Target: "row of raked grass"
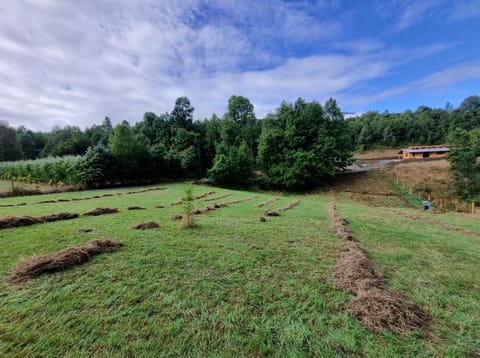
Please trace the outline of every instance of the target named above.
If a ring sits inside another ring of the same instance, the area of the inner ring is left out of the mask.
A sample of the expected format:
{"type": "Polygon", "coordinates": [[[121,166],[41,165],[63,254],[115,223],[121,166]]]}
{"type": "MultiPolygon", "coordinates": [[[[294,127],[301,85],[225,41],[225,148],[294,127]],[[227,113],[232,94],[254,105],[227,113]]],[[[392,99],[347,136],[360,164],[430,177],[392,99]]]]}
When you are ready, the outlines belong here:
{"type": "MultiPolygon", "coordinates": [[[[478,323],[478,255],[479,240],[385,213],[378,209],[342,200],[338,208],[349,220],[353,231],[373,260],[388,277],[388,285],[404,292],[431,312],[435,320],[434,332],[438,338],[424,338],[418,333],[398,337],[388,332],[378,336],[366,331],[347,311],[351,296],[333,285],[332,268],[341,251],[341,243],[331,232],[326,207],[331,198],[326,195],[302,195],[300,205],[276,218],[268,218],[264,224],[257,220],[266,208],[253,208],[254,204],[269,199],[270,195],[262,194],[256,199],[195,217],[198,227],[190,230],[181,230],[181,224],[170,220],[170,214],[181,212],[181,206],[169,206],[184,194],[185,184],[169,184],[167,190],[73,202],[0,208],[0,215],[43,215],[63,211],[84,212],[99,206],[117,207],[122,211],[117,214],[71,220],[0,231],[0,354],[6,355],[51,356],[128,355],[237,356],[270,354],[277,356],[418,356],[475,354],[480,334],[478,323]],[[62,273],[47,275],[19,288],[9,285],[6,278],[9,268],[24,257],[61,250],[101,236],[119,239],[126,244],[120,251],[95,257],[88,263],[62,273]],[[157,221],[162,228],[149,231],[136,231],[130,227],[144,221],[157,221]],[[138,205],[148,209],[139,211],[126,211],[128,205],[138,205]],[[80,228],[94,228],[94,233],[79,233],[80,228]],[[165,204],[164,210],[153,207],[160,203],[165,204]]],[[[42,198],[62,198],[91,196],[93,192],[53,194],[42,198]]],[[[234,193],[226,201],[253,195],[249,193],[215,188],[219,195],[228,192],[234,193]]],[[[14,203],[39,201],[38,197],[2,199],[14,203]]],[[[285,205],[293,198],[285,197],[271,205],[272,210],[285,205]]],[[[212,188],[194,187],[194,194],[199,194],[212,188]]]]}

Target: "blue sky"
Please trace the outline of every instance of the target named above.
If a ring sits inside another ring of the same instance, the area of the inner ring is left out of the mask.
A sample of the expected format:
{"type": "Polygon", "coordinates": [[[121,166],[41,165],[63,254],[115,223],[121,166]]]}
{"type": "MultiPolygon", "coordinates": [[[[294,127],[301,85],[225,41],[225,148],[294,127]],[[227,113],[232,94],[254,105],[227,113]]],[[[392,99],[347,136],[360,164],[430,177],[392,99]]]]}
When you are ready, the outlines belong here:
{"type": "Polygon", "coordinates": [[[343,111],[360,113],[371,110],[396,112],[421,106],[442,107],[449,101],[456,107],[466,96],[480,94],[480,0],[301,1],[179,0],[175,1],[91,0],[74,1],[36,0],[20,0],[0,2],[0,118],[13,126],[24,125],[31,129],[47,130],[56,125],[91,126],[109,115],[115,124],[125,119],[132,123],[141,119],[144,112],[168,113],[179,95],[189,97],[195,109],[195,119],[224,114],[229,96],[236,94],[248,97],[254,105],[257,116],[261,117],[273,110],[284,100],[291,102],[299,97],[323,102],[330,97],[336,98],[343,111]]]}

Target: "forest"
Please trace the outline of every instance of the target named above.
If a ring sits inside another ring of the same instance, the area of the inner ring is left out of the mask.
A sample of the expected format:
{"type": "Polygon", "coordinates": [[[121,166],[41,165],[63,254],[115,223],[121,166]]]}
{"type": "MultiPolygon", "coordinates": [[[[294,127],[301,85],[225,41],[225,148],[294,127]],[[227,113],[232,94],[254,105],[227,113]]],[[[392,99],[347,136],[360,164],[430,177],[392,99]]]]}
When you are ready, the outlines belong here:
{"type": "MultiPolygon", "coordinates": [[[[233,95],[229,99],[227,112],[219,118],[216,114],[202,120],[193,120],[194,108],[187,97],[178,97],[171,111],[161,114],[146,112],[141,120],[132,125],[125,120],[114,127],[108,116],[100,123],[83,130],[75,126],[57,127],[49,132],[34,132],[24,127],[14,128],[0,121],[0,175],[5,179],[20,178],[24,180],[77,185],[84,187],[101,187],[126,184],[137,184],[157,181],[200,178],[227,187],[244,187],[252,185],[291,190],[307,189],[327,183],[333,179],[336,173],[352,163],[352,151],[384,147],[453,143],[459,148],[452,157],[454,169],[460,170],[456,180],[462,182],[465,172],[474,179],[478,169],[473,158],[466,159],[464,154],[478,147],[476,129],[480,127],[480,96],[469,96],[455,109],[450,103],[443,108],[418,107],[415,111],[408,110],[401,113],[369,112],[353,118],[345,119],[334,98],[330,98],[326,103],[308,102],[300,98],[294,103],[282,102],[279,107],[262,119],[256,117],[253,105],[247,97],[233,95]]],[[[470,198],[477,189],[462,188],[462,196],[470,198]]]]}

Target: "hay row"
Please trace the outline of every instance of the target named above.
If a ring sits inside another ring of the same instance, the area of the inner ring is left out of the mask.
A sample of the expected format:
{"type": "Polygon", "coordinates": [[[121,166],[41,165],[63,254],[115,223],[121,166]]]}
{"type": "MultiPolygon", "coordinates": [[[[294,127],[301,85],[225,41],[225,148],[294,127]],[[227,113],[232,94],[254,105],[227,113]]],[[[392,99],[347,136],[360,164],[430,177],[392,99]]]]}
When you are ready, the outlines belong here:
{"type": "MultiPolygon", "coordinates": [[[[101,195],[97,195],[90,197],[84,197],[68,199],[62,198],[55,200],[44,200],[28,204],[26,203],[22,203],[14,205],[15,204],[4,204],[0,205],[0,207],[4,207],[23,206],[27,205],[46,204],[64,202],[76,201],[80,201],[96,199],[107,197],[111,197],[116,195],[119,196],[125,194],[120,192],[115,194],[108,193],[101,195]]],[[[168,188],[161,187],[156,188],[152,188],[135,191],[126,192],[125,195],[137,194],[152,191],[165,190],[168,188]]]]}
{"type": "Polygon", "coordinates": [[[96,208],[83,214],[85,216],[96,216],[108,214],[118,213],[120,211],[116,208],[102,208],[98,207],[100,208],[96,208]]]}
{"type": "Polygon", "coordinates": [[[279,212],[284,212],[290,210],[294,207],[298,205],[299,205],[300,201],[301,200],[295,199],[285,206],[279,209],[279,212]]]}
{"type": "Polygon", "coordinates": [[[69,268],[83,263],[89,260],[92,256],[108,252],[113,252],[123,245],[121,242],[105,238],[94,240],[83,246],[71,248],[48,255],[31,257],[21,262],[12,268],[9,275],[9,280],[13,283],[21,283],[26,282],[45,273],[63,271],[69,268]]]}
{"type": "Polygon", "coordinates": [[[461,227],[455,226],[435,219],[418,215],[408,214],[389,208],[385,208],[390,212],[396,215],[404,217],[412,220],[421,221],[437,226],[439,226],[448,231],[460,232],[467,235],[480,236],[480,232],[475,231],[461,227]]]}
{"type": "Polygon", "coordinates": [[[206,192],[195,197],[194,199],[201,199],[205,197],[216,193],[215,191],[210,191],[206,192]]]}
{"type": "Polygon", "coordinates": [[[232,195],[231,193],[226,193],[228,194],[225,194],[215,197],[202,200],[204,202],[214,201],[222,199],[228,197],[232,195]]]}
{"type": "Polygon", "coordinates": [[[425,311],[400,292],[383,288],[384,281],[382,276],[375,268],[365,253],[355,240],[344,218],[337,214],[335,204],[331,203],[328,210],[332,220],[332,228],[336,235],[343,240],[345,251],[334,266],[334,276],[336,285],[347,290],[356,296],[351,305],[351,312],[366,328],[376,333],[381,333],[382,329],[386,328],[396,333],[405,333],[417,329],[426,328],[432,320],[425,311]]]}
{"type": "Polygon", "coordinates": [[[145,210],[145,208],[137,206],[129,206],[128,205],[127,210],[131,211],[132,210],[145,210]]]}
{"type": "Polygon", "coordinates": [[[348,193],[365,195],[369,195],[386,196],[395,196],[399,197],[400,195],[399,193],[395,192],[388,191],[384,192],[371,192],[367,190],[356,191],[354,190],[343,190],[343,192],[348,193]]]}
{"type": "Polygon", "coordinates": [[[260,208],[275,202],[281,199],[281,197],[275,197],[273,198],[260,203],[254,205],[253,207],[256,208],[260,208]]]}
{"type": "MultiPolygon", "coordinates": [[[[248,201],[255,199],[259,195],[255,195],[255,196],[248,197],[240,199],[236,199],[228,202],[211,204],[202,208],[197,208],[192,210],[192,214],[197,215],[204,214],[210,211],[213,211],[218,209],[227,207],[230,205],[236,204],[248,201]]],[[[171,216],[171,220],[176,221],[180,220],[184,217],[183,216],[179,214],[174,214],[171,216]]]]}
{"type": "Polygon", "coordinates": [[[25,216],[19,217],[11,216],[4,218],[0,219],[0,229],[3,229],[17,227],[30,226],[36,224],[44,223],[62,220],[67,220],[79,217],[79,214],[73,213],[62,212],[62,213],[55,214],[38,217],[25,216]]]}

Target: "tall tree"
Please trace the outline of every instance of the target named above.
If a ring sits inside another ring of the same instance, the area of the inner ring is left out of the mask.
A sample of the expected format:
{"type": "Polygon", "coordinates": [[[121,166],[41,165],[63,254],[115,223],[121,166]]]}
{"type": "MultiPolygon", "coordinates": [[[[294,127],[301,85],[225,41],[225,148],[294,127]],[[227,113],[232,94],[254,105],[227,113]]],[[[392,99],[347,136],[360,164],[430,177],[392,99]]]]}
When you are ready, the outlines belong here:
{"type": "Polygon", "coordinates": [[[478,128],[469,132],[463,129],[457,129],[450,133],[448,140],[452,147],[448,158],[451,164],[453,172],[453,178],[452,185],[458,197],[464,200],[471,200],[480,201],[480,129],[478,128]]]}
{"type": "Polygon", "coordinates": [[[183,128],[189,130],[191,129],[193,121],[193,116],[194,108],[191,104],[189,99],[186,97],[180,97],[176,99],[175,105],[170,115],[170,120],[173,126],[183,128]]]}

